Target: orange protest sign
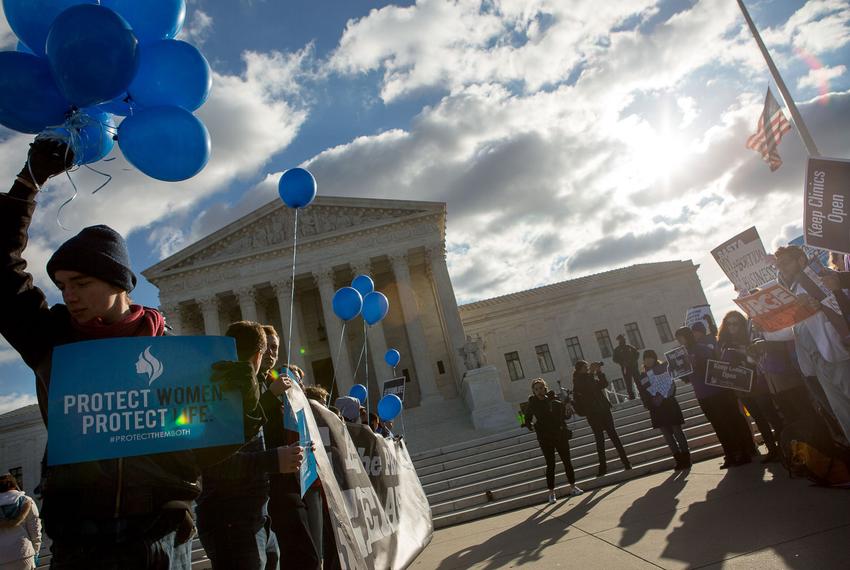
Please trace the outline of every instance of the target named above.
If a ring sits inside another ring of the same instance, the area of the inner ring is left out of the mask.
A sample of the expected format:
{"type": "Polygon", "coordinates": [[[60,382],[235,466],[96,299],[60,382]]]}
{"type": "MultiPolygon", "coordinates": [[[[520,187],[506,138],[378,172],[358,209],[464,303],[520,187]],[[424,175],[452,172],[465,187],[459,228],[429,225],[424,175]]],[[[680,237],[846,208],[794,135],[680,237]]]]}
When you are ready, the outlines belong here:
{"type": "Polygon", "coordinates": [[[818,309],[809,307],[798,301],[792,292],[778,283],[774,283],[763,288],[756,293],[735,299],[735,303],[746,313],[761,330],[768,332],[773,332],[787,328],[815,314],[818,309]]]}

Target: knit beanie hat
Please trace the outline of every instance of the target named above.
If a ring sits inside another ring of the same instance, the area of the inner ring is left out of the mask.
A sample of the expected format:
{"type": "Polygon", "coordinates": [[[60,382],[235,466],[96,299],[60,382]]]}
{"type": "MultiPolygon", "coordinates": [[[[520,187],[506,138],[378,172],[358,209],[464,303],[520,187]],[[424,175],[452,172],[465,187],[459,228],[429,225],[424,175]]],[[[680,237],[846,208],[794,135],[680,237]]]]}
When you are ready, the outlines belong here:
{"type": "Polygon", "coordinates": [[[358,420],[360,416],[360,401],[356,398],[349,396],[338,397],[334,405],[339,409],[342,416],[349,422],[354,422],[358,420]]]}
{"type": "Polygon", "coordinates": [[[103,280],[129,292],[135,287],[137,279],[130,267],[129,255],[126,243],[121,235],[107,225],[96,225],[84,229],[60,246],[47,263],[47,271],[50,278],[55,282],[55,273],[60,270],[76,271],[103,280]]]}

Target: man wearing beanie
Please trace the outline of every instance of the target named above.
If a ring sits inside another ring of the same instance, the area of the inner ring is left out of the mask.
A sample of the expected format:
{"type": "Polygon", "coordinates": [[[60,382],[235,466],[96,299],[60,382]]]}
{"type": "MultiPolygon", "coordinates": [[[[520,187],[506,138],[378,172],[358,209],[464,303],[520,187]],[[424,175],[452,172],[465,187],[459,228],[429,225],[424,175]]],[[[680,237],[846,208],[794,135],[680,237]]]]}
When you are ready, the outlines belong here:
{"type": "MultiPolygon", "coordinates": [[[[62,294],[64,303],[49,307],[43,292],[34,285],[23,258],[38,190],[52,176],[65,171],[72,162],[64,143],[38,139],[30,149],[29,164],[23,168],[9,192],[0,196],[0,332],[35,373],[38,404],[46,425],[52,353],[55,346],[86,340],[140,336],[160,336],[165,334],[165,321],[157,310],[132,304],[129,295],[136,284],[125,241],[116,231],[106,225],[89,226],[63,244],[47,263],[47,272],[62,294]]],[[[42,514],[46,534],[52,539],[52,568],[191,569],[192,503],[200,491],[199,470],[207,464],[219,462],[237,450],[233,447],[181,452],[45,467],[42,514]]],[[[210,378],[222,381],[225,387],[251,385],[251,370],[247,369],[248,383],[237,377],[246,369],[230,362],[217,364],[210,378]]],[[[246,439],[256,434],[263,417],[256,398],[243,391],[246,439]]]]}

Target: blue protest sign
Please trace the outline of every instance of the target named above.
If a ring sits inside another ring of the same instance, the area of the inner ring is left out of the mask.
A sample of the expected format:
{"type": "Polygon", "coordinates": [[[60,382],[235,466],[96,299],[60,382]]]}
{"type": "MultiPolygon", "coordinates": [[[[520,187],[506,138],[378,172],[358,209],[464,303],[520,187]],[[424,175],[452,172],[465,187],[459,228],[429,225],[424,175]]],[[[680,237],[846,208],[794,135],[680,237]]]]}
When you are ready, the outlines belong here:
{"type": "Polygon", "coordinates": [[[241,396],[237,390],[224,390],[221,385],[210,382],[211,364],[221,360],[236,360],[235,340],[228,337],[133,337],[80,342],[56,347],[53,354],[48,414],[48,464],[54,465],[244,443],[241,396]]]}
{"type": "Polygon", "coordinates": [[[316,459],[310,448],[311,444],[311,440],[305,417],[305,411],[302,409],[296,413],[299,436],[299,445],[305,448],[304,455],[300,470],[301,496],[303,497],[312,484],[318,477],[318,469],[316,459]]]}

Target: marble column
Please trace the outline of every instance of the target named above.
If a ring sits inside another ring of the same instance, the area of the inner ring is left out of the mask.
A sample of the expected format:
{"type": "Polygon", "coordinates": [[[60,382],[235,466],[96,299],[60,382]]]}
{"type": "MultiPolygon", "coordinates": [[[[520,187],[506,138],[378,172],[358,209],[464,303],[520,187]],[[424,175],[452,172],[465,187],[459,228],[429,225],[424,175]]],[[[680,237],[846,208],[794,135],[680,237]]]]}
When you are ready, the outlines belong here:
{"type": "Polygon", "coordinates": [[[466,368],[461,351],[465,343],[465,335],[463,325],[459,315],[459,311],[446,263],[446,252],[442,245],[430,248],[426,252],[426,263],[432,278],[438,305],[442,314],[448,348],[452,357],[452,364],[455,372],[456,384],[460,387],[466,368]]]}
{"type": "Polygon", "coordinates": [[[304,359],[300,352],[302,333],[300,302],[297,295],[295,296],[292,314],[292,324],[290,328],[290,305],[293,283],[291,278],[287,278],[271,283],[277,299],[280,313],[280,320],[283,330],[279,331],[280,339],[279,355],[278,362],[285,363],[287,358],[287,350],[290,346],[292,353],[290,357],[291,362],[305,370],[304,359]],[[291,327],[291,344],[289,338],[290,334],[291,327]]]}
{"type": "Polygon", "coordinates": [[[336,317],[333,311],[332,301],[335,292],[334,283],[334,270],[326,270],[313,274],[320,295],[325,326],[336,378],[336,383],[339,394],[347,395],[353,384],[353,374],[347,344],[347,339],[342,336],[342,321],[336,317]]]}
{"type": "MultiPolygon", "coordinates": [[[[382,321],[367,327],[368,335],[368,346],[372,369],[375,373],[370,372],[370,378],[377,379],[378,397],[379,399],[382,390],[384,381],[392,378],[392,369],[385,363],[384,356],[387,351],[387,344],[382,321]]],[[[364,260],[355,262],[350,264],[354,276],[361,274],[371,275],[370,268],[370,261],[364,260]]]]}
{"type": "Polygon", "coordinates": [[[159,309],[165,314],[166,322],[171,328],[172,334],[177,335],[185,334],[185,327],[183,322],[179,304],[174,304],[162,305],[159,309]]]}
{"type": "Polygon", "coordinates": [[[252,286],[240,287],[234,291],[237,297],[241,312],[242,320],[258,322],[257,308],[254,288],[252,286]]]}
{"type": "Polygon", "coordinates": [[[423,326],[419,316],[419,310],[413,291],[407,255],[390,255],[389,257],[395,277],[406,330],[421,394],[421,404],[425,405],[443,400],[437,386],[430,354],[428,348],[423,326]]]}
{"type": "Polygon", "coordinates": [[[207,296],[196,298],[196,301],[200,307],[202,312],[204,324],[204,334],[216,336],[221,334],[221,330],[219,316],[219,299],[214,295],[207,296]]]}

